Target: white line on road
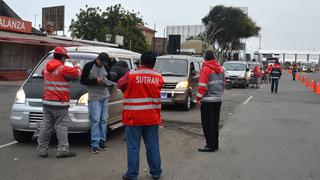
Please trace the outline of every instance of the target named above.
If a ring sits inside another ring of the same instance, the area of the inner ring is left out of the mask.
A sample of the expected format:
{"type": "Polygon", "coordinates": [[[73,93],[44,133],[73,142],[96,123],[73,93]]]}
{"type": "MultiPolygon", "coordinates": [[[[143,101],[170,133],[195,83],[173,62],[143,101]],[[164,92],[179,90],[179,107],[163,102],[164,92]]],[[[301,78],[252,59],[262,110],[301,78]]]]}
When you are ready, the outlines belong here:
{"type": "Polygon", "coordinates": [[[13,142],[8,143],[0,146],[0,149],[13,145],[19,143],[17,141],[13,141],[13,142]]]}
{"type": "Polygon", "coordinates": [[[249,98],[243,103],[244,105],[248,103],[253,97],[254,96],[249,96],[251,97],[247,97],[249,98]]]}

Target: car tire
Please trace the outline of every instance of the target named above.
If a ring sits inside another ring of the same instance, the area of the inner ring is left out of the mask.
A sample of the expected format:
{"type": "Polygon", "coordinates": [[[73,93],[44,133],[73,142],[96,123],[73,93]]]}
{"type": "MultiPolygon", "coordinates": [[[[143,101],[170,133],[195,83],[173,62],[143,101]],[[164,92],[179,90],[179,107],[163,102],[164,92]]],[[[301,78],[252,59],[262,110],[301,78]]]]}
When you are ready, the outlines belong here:
{"type": "Polygon", "coordinates": [[[23,143],[30,142],[34,134],[34,132],[22,131],[18,131],[20,130],[13,129],[13,135],[16,141],[20,142],[18,143],[23,143]]]}
{"type": "Polygon", "coordinates": [[[192,105],[192,101],[191,94],[189,93],[186,99],[184,104],[183,105],[183,110],[188,111],[191,109],[192,105]]]}

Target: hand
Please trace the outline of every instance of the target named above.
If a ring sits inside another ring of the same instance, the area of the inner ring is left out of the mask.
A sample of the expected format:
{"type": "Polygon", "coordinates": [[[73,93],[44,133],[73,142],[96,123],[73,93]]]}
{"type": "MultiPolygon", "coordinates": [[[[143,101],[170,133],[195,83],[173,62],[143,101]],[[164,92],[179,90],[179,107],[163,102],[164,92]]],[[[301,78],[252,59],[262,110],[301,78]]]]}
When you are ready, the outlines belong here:
{"type": "Polygon", "coordinates": [[[196,106],[198,109],[201,105],[201,102],[199,101],[196,102],[196,106]]]}
{"type": "Polygon", "coordinates": [[[78,64],[78,62],[76,60],[72,60],[72,62],[73,66],[79,65],[78,64]]]}
{"type": "Polygon", "coordinates": [[[97,78],[97,83],[100,85],[104,85],[105,83],[103,79],[104,78],[98,77],[97,78]]]}

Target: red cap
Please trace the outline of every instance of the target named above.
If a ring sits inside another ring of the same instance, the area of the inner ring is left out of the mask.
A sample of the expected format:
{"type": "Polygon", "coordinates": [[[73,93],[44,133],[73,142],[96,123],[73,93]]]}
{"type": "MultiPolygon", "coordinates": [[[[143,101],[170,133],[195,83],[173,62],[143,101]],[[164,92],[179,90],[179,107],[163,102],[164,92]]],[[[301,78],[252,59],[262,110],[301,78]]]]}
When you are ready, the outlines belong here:
{"type": "Polygon", "coordinates": [[[67,54],[67,50],[63,47],[56,47],[54,50],[54,54],[60,54],[66,56],[68,59],[69,57],[67,54]]]}

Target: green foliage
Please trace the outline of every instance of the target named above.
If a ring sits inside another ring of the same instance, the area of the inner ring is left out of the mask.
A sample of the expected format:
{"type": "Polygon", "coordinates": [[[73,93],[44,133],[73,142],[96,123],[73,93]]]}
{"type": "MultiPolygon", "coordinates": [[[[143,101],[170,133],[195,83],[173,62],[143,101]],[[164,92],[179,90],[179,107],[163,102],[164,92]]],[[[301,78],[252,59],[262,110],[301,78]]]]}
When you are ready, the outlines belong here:
{"type": "Polygon", "coordinates": [[[145,38],[141,29],[139,28],[143,25],[143,21],[139,13],[132,11],[125,10],[120,4],[108,7],[103,11],[99,8],[94,8],[86,6],[86,10],[80,9],[80,13],[75,16],[77,16],[76,20],[72,20],[69,30],[71,31],[71,35],[74,37],[90,40],[96,39],[101,42],[106,42],[106,34],[117,35],[124,36],[124,49],[130,49],[137,52],[142,52],[146,51],[148,47],[145,38]]]}
{"type": "Polygon", "coordinates": [[[207,30],[206,32],[207,36],[207,40],[213,45],[217,41],[221,49],[227,49],[231,47],[231,43],[239,41],[239,39],[243,38],[247,38],[258,35],[261,28],[256,25],[256,23],[241,10],[238,8],[231,7],[227,7],[220,5],[213,8],[209,13],[209,14],[202,19],[203,22],[206,26],[207,30]]]}

